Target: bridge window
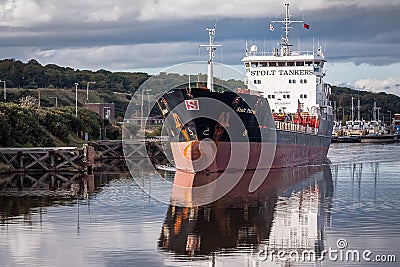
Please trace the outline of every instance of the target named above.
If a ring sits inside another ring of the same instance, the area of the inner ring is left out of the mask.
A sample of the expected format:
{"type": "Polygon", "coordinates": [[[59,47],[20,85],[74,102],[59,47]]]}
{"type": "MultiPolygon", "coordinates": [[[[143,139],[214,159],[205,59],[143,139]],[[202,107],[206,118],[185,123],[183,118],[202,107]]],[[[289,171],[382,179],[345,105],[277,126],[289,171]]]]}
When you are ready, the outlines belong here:
{"type": "Polygon", "coordinates": [[[254,84],[261,84],[261,80],[254,80],[254,84]]]}
{"type": "Polygon", "coordinates": [[[287,62],[287,66],[295,66],[295,62],[287,62]]]}
{"type": "Polygon", "coordinates": [[[307,98],[307,95],[305,93],[304,95],[302,94],[301,93],[300,98],[305,99],[307,98]]]}
{"type": "Polygon", "coordinates": [[[287,62],[278,62],[278,66],[283,67],[287,65],[285,63],[287,62]]]}
{"type": "Polygon", "coordinates": [[[259,65],[259,67],[267,67],[268,65],[268,63],[266,62],[260,62],[259,65]]]}
{"type": "Polygon", "coordinates": [[[251,62],[251,67],[255,68],[255,66],[256,68],[258,64],[256,63],[258,62],[251,62]]]}
{"type": "Polygon", "coordinates": [[[313,62],[311,61],[306,61],[305,64],[307,66],[312,66],[313,64],[313,62]]]}
{"type": "Polygon", "coordinates": [[[315,62],[314,65],[314,71],[315,71],[319,72],[320,70],[320,66],[319,62],[315,62]]]}
{"type": "Polygon", "coordinates": [[[277,62],[269,62],[269,66],[272,67],[276,67],[277,66],[277,62]]]}
{"type": "Polygon", "coordinates": [[[304,61],[298,61],[297,63],[296,61],[296,66],[304,66],[304,61]]]}

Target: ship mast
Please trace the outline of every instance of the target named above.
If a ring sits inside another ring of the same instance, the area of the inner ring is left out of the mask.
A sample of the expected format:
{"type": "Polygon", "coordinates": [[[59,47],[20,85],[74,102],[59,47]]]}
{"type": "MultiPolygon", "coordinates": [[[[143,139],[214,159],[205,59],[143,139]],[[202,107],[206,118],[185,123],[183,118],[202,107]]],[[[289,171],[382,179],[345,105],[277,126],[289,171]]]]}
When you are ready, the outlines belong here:
{"type": "Polygon", "coordinates": [[[276,21],[272,21],[272,23],[283,23],[284,25],[285,33],[285,37],[283,38],[282,39],[280,44],[281,48],[281,55],[284,56],[288,55],[290,54],[290,50],[289,47],[293,45],[289,43],[289,32],[293,27],[290,26],[290,24],[295,23],[304,23],[304,21],[292,20],[290,18],[291,16],[289,10],[289,3],[286,2],[285,5],[285,15],[284,20],[276,21]]]}
{"type": "Polygon", "coordinates": [[[209,28],[205,29],[209,32],[209,44],[207,45],[199,45],[202,47],[207,47],[207,49],[209,52],[208,68],[207,81],[207,88],[212,92],[214,92],[213,75],[213,68],[214,52],[216,49],[216,47],[219,47],[223,45],[218,45],[214,44],[215,32],[215,27],[213,28],[209,28]]]}

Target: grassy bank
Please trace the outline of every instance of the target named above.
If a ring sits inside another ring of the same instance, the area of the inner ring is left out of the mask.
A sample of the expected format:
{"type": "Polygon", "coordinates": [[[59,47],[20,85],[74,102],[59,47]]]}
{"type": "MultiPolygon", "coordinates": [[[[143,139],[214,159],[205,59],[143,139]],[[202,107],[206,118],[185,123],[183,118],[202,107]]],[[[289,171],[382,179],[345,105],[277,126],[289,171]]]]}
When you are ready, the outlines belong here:
{"type": "Polygon", "coordinates": [[[35,147],[58,146],[65,146],[78,145],[83,142],[82,138],[84,133],[88,133],[89,139],[98,139],[100,127],[104,127],[104,121],[98,114],[85,109],[78,109],[78,117],[75,117],[75,109],[71,107],[49,108],[42,108],[38,109],[35,103],[20,105],[13,103],[0,103],[0,146],[5,147],[35,147]]]}

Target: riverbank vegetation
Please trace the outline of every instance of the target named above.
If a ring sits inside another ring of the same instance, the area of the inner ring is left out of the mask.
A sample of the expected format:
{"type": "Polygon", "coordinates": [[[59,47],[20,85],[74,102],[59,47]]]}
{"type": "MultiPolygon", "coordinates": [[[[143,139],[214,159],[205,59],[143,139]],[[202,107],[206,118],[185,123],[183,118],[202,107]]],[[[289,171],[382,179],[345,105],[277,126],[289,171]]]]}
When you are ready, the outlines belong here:
{"type": "Polygon", "coordinates": [[[0,146],[5,147],[45,147],[75,145],[80,142],[84,142],[82,139],[87,132],[89,139],[97,139],[101,128],[104,127],[104,121],[98,114],[86,109],[78,109],[78,117],[75,117],[75,111],[72,107],[50,108],[45,108],[37,109],[36,105],[20,105],[13,103],[0,103],[0,146]]]}

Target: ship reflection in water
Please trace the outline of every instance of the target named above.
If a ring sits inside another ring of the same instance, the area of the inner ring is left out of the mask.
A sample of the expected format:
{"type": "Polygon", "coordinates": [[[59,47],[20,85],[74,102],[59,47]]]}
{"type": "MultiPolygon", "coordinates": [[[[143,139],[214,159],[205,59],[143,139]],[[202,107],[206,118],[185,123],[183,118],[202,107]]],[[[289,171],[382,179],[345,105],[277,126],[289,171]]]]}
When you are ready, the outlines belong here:
{"type": "MultiPolygon", "coordinates": [[[[254,172],[246,171],[238,184],[224,197],[208,205],[196,206],[196,203],[201,203],[202,195],[195,195],[196,190],[173,188],[170,205],[161,232],[158,244],[160,250],[173,253],[176,259],[183,260],[209,259],[211,264],[215,264],[215,257],[220,254],[242,251],[252,258],[253,263],[263,260],[272,260],[265,256],[273,251],[284,251],[288,253],[300,255],[306,250],[315,253],[316,259],[324,249],[325,228],[330,226],[333,189],[331,169],[329,165],[319,165],[271,170],[263,183],[256,191],[249,193],[248,188],[254,172]]],[[[183,180],[191,181],[193,185],[218,178],[218,174],[190,174],[176,171],[174,183],[181,184],[183,180]]],[[[273,261],[278,264],[278,259],[272,253],[273,261]]]]}

